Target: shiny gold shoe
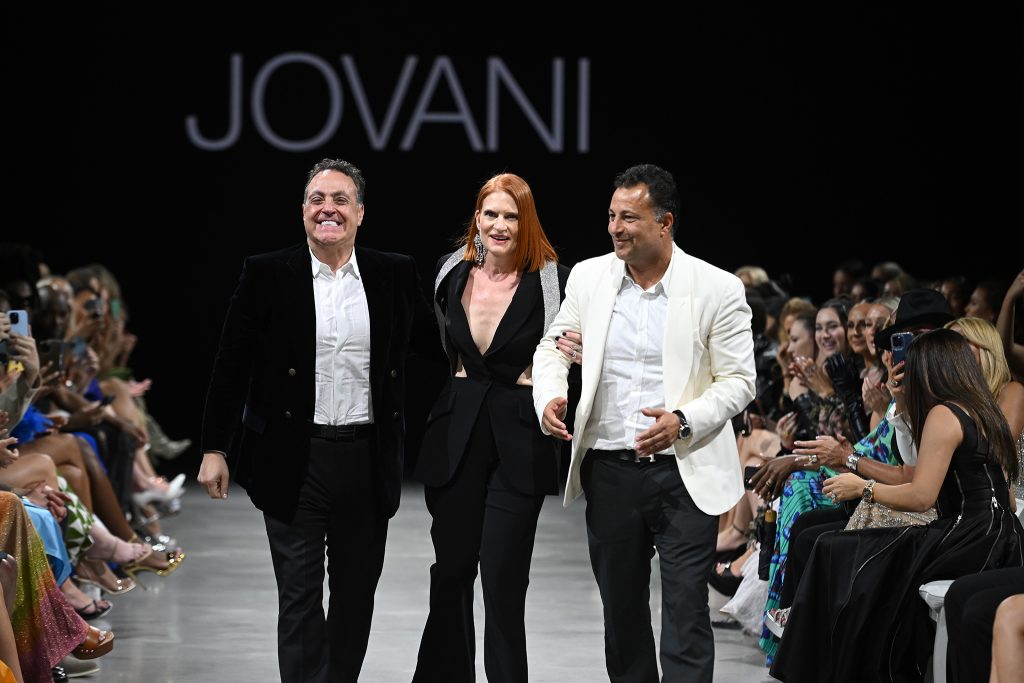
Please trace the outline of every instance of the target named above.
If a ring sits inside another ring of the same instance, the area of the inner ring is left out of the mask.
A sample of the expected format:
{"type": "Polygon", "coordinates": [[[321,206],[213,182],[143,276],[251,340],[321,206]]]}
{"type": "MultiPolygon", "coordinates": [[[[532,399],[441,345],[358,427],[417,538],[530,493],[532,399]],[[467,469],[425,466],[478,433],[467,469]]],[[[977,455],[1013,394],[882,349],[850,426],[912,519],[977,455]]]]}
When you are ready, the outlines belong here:
{"type": "MultiPolygon", "coordinates": [[[[138,572],[152,572],[159,576],[164,577],[168,576],[177,570],[186,557],[185,553],[179,549],[166,552],[165,558],[168,563],[166,567],[161,568],[155,567],[137,562],[125,565],[121,565],[121,569],[140,586],[145,590],[148,590],[138,577],[138,572]]],[[[150,557],[155,557],[165,554],[161,553],[155,553],[150,557]]]]}

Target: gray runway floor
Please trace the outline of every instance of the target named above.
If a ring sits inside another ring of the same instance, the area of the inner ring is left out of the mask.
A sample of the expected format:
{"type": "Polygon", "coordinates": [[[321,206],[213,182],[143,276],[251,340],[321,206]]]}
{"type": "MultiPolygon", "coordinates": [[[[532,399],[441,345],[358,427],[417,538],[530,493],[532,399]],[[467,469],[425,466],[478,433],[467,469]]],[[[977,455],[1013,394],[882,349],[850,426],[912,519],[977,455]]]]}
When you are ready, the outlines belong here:
{"type": "MultiPolygon", "coordinates": [[[[101,659],[102,671],[81,681],[170,682],[257,682],[278,680],[275,643],[276,591],[262,518],[242,490],[233,487],[227,502],[210,501],[192,481],[180,515],[165,522],[167,531],[176,536],[188,555],[181,568],[171,577],[142,576],[149,590],[138,589],[115,600],[115,608],[95,625],[109,624],[117,634],[114,652],[101,659]]],[[[527,628],[531,682],[607,682],[604,668],[601,605],[587,556],[583,500],[563,510],[557,498],[547,499],[540,518],[527,607],[527,628]]],[[[361,680],[371,683],[406,683],[410,681],[428,605],[428,569],[432,561],[428,516],[419,485],[406,485],[401,509],[390,525],[385,569],[378,589],[373,629],[361,680]]],[[[754,683],[769,681],[757,643],[739,632],[716,630],[716,681],[754,683]]],[[[485,681],[482,659],[483,606],[478,584],[476,607],[478,646],[478,681],[485,681]]],[[[656,634],[660,596],[656,572],[651,585],[656,634]]],[[[712,590],[712,619],[724,600],[712,590]]]]}

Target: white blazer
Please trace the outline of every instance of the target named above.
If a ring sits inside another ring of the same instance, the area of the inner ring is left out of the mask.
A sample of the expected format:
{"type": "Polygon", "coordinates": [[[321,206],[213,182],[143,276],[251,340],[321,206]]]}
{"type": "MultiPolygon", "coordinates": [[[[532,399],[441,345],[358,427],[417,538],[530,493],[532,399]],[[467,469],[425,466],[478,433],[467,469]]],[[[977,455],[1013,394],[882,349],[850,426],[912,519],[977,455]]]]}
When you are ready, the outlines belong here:
{"type": "MultiPolygon", "coordinates": [[[[731,418],[741,412],[754,397],[755,377],[751,315],[741,281],[733,275],[692,256],[673,245],[671,280],[666,283],[669,298],[663,350],[664,408],[683,411],[692,429],[692,437],[675,443],[676,460],[684,484],[697,506],[710,516],[727,512],[745,493],[731,418]]],[[[564,500],[566,506],[581,494],[580,470],[583,457],[596,440],[586,429],[603,365],[603,359],[612,312],[625,270],[625,263],[612,253],[580,262],[571,271],[559,313],[540,342],[533,357],[533,397],[538,420],[551,399],[567,396],[567,376],[570,362],[556,347],[555,340],[563,330],[581,330],[585,354],[582,369],[582,394],[576,410],[570,469],[564,500]]]]}

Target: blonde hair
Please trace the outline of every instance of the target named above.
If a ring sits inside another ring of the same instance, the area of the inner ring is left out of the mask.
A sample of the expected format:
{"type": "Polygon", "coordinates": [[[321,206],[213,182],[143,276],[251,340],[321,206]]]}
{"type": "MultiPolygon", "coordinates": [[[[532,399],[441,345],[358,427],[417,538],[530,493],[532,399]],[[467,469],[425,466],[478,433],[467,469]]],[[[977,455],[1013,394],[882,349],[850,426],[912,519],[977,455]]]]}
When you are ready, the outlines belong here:
{"type": "Polygon", "coordinates": [[[990,391],[997,399],[1003,387],[1011,381],[1011,376],[1002,341],[997,330],[993,324],[986,320],[974,317],[963,317],[947,323],[944,327],[949,328],[958,327],[962,335],[973,345],[979,349],[980,363],[983,375],[990,391]]]}
{"type": "Polygon", "coordinates": [[[767,273],[762,267],[753,265],[746,265],[737,269],[734,274],[742,279],[745,274],[749,281],[749,286],[755,286],[768,283],[770,279],[767,273]]]}

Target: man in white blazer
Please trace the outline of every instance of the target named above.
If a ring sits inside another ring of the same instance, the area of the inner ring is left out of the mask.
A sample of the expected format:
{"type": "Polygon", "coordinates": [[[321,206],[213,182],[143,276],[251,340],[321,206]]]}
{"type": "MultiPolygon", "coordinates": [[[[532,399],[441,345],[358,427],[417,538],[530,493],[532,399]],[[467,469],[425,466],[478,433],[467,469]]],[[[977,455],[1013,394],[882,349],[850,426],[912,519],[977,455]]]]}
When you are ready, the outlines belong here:
{"type": "Polygon", "coordinates": [[[658,671],[649,604],[650,560],[657,549],[662,579],[661,663],[665,682],[713,681],[714,644],[709,615],[707,578],[714,562],[718,515],[730,509],[744,493],[731,419],[753,399],[755,376],[750,312],[740,279],[681,251],[672,240],[678,212],[678,194],[671,173],[646,163],[626,170],[615,179],[608,226],[615,253],[583,261],[572,269],[560,311],[535,352],[533,364],[534,404],[544,431],[574,443],[564,505],[584,493],[591,561],[604,606],[606,665],[612,683],[657,683],[658,671]],[[575,436],[565,426],[568,366],[573,361],[558,350],[557,339],[570,329],[582,331],[583,346],[568,343],[574,354],[587,353],[582,366],[582,393],[575,415],[575,436]]]}

